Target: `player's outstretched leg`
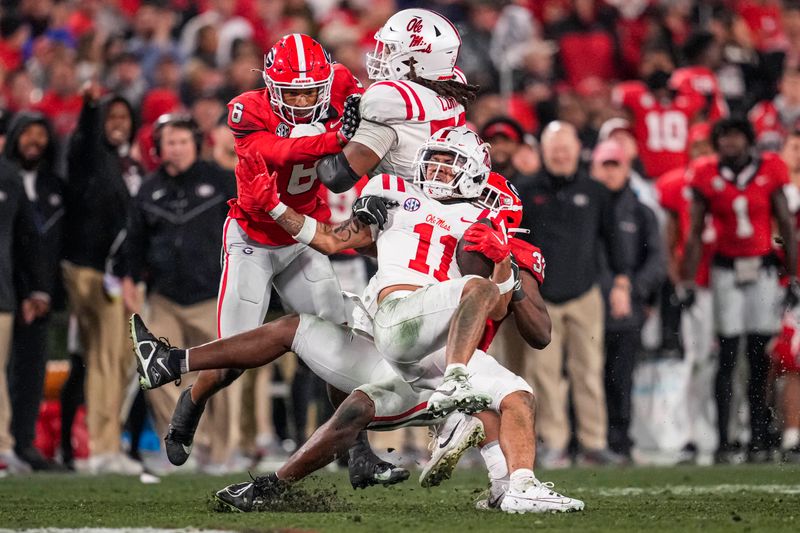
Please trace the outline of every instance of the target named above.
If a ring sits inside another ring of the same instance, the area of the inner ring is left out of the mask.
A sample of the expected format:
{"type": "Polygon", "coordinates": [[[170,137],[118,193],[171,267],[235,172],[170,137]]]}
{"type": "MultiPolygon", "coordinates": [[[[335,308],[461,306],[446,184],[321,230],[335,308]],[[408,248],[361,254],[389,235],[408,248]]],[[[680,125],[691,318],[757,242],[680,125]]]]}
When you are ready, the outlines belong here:
{"type": "Polygon", "coordinates": [[[181,374],[191,371],[201,370],[195,385],[183,391],[175,408],[165,440],[166,452],[171,463],[179,466],[185,463],[191,452],[194,435],[208,399],[240,376],[244,369],[255,368],[273,361],[291,349],[291,344],[299,323],[299,317],[295,315],[286,316],[255,329],[227,338],[217,340],[191,349],[180,349],[170,346],[165,339],[157,339],[147,328],[139,315],[134,314],[130,320],[131,334],[142,388],[151,389],[179,379],[181,374]]]}
{"type": "Polygon", "coordinates": [[[216,492],[215,498],[228,508],[244,512],[249,512],[263,506],[268,507],[270,499],[286,489],[290,483],[299,481],[333,461],[336,457],[346,453],[356,441],[360,432],[368,425],[373,418],[375,410],[372,400],[365,394],[355,390],[339,407],[329,421],[316,430],[305,444],[289,458],[286,464],[273,474],[254,478],[250,481],[230,485],[216,492]]]}

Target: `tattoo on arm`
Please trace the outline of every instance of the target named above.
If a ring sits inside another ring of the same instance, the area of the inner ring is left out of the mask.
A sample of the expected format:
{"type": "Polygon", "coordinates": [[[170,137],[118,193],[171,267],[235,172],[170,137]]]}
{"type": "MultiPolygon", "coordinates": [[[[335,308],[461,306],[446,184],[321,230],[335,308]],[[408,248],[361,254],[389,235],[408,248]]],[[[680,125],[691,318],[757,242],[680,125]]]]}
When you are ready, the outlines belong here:
{"type": "Polygon", "coordinates": [[[298,234],[301,230],[305,222],[305,216],[296,212],[292,209],[288,209],[284,214],[279,217],[276,221],[286,232],[293,236],[298,234]]]}
{"type": "Polygon", "coordinates": [[[338,239],[344,242],[348,241],[355,235],[359,234],[366,229],[369,231],[366,224],[363,223],[355,217],[354,217],[334,227],[333,228],[333,234],[338,239]]]}

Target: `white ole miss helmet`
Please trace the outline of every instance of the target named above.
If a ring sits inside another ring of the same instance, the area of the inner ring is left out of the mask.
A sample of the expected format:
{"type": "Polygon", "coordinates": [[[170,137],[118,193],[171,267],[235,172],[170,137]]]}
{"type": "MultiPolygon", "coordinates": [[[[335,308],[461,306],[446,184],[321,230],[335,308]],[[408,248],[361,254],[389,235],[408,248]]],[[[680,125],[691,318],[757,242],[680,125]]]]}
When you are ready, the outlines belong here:
{"type": "Polygon", "coordinates": [[[461,45],[461,39],[455,27],[447,18],[433,11],[415,8],[401,11],[392,16],[375,34],[376,46],[373,54],[367,53],[367,73],[370,80],[398,80],[407,79],[413,63],[414,72],[417,77],[435,81],[450,80],[454,78],[454,69],[461,45]]]}
{"type": "Polygon", "coordinates": [[[418,151],[414,163],[415,174],[413,182],[420,186],[426,195],[435,199],[455,199],[459,198],[470,199],[480,197],[488,180],[491,169],[491,163],[488,143],[483,142],[476,133],[464,126],[441,128],[427,140],[418,151]],[[441,155],[452,155],[451,161],[442,161],[441,155]],[[449,175],[453,175],[452,180],[445,182],[449,175]]]}

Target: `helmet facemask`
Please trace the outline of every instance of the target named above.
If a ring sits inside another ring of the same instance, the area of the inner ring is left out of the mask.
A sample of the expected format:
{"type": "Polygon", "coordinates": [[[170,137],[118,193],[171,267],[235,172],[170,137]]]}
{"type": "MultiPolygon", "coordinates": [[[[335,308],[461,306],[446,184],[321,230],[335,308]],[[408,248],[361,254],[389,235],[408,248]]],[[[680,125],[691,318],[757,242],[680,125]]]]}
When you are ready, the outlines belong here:
{"type": "Polygon", "coordinates": [[[270,103],[275,113],[288,123],[293,125],[313,123],[321,121],[327,116],[330,102],[333,70],[326,80],[316,81],[310,78],[297,78],[290,83],[277,82],[272,80],[264,73],[264,80],[269,92],[270,103]],[[317,92],[316,102],[310,106],[294,106],[286,103],[284,94],[285,90],[307,90],[316,88],[317,92]]]}
{"type": "Polygon", "coordinates": [[[443,199],[476,198],[481,195],[489,170],[482,164],[466,153],[452,146],[441,143],[427,143],[418,152],[415,162],[416,172],[414,183],[420,186],[427,196],[434,199],[443,199]]]}

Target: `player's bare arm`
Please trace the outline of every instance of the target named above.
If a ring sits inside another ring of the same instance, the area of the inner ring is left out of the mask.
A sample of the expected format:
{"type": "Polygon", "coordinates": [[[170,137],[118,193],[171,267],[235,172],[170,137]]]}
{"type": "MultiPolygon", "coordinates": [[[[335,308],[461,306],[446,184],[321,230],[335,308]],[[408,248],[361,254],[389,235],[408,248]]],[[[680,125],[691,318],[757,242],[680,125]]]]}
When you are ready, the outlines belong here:
{"type": "Polygon", "coordinates": [[[684,256],[680,271],[680,275],[682,282],[691,284],[694,279],[702,257],[702,233],[704,228],[706,215],[708,208],[706,200],[695,190],[690,206],[690,226],[686,244],[684,250],[684,256]]]}
{"type": "Polygon", "coordinates": [[[513,313],[516,325],[521,335],[530,346],[536,349],[543,349],[550,343],[552,323],[544,301],[539,290],[539,284],[531,273],[520,270],[521,288],[524,294],[521,300],[511,301],[510,308],[513,313]]]}
{"type": "Polygon", "coordinates": [[[787,275],[793,278],[797,277],[797,257],[798,249],[796,243],[794,222],[792,214],[785,194],[783,188],[778,188],[771,194],[771,203],[779,234],[782,240],[782,245],[785,255],[785,266],[787,275]]]}

